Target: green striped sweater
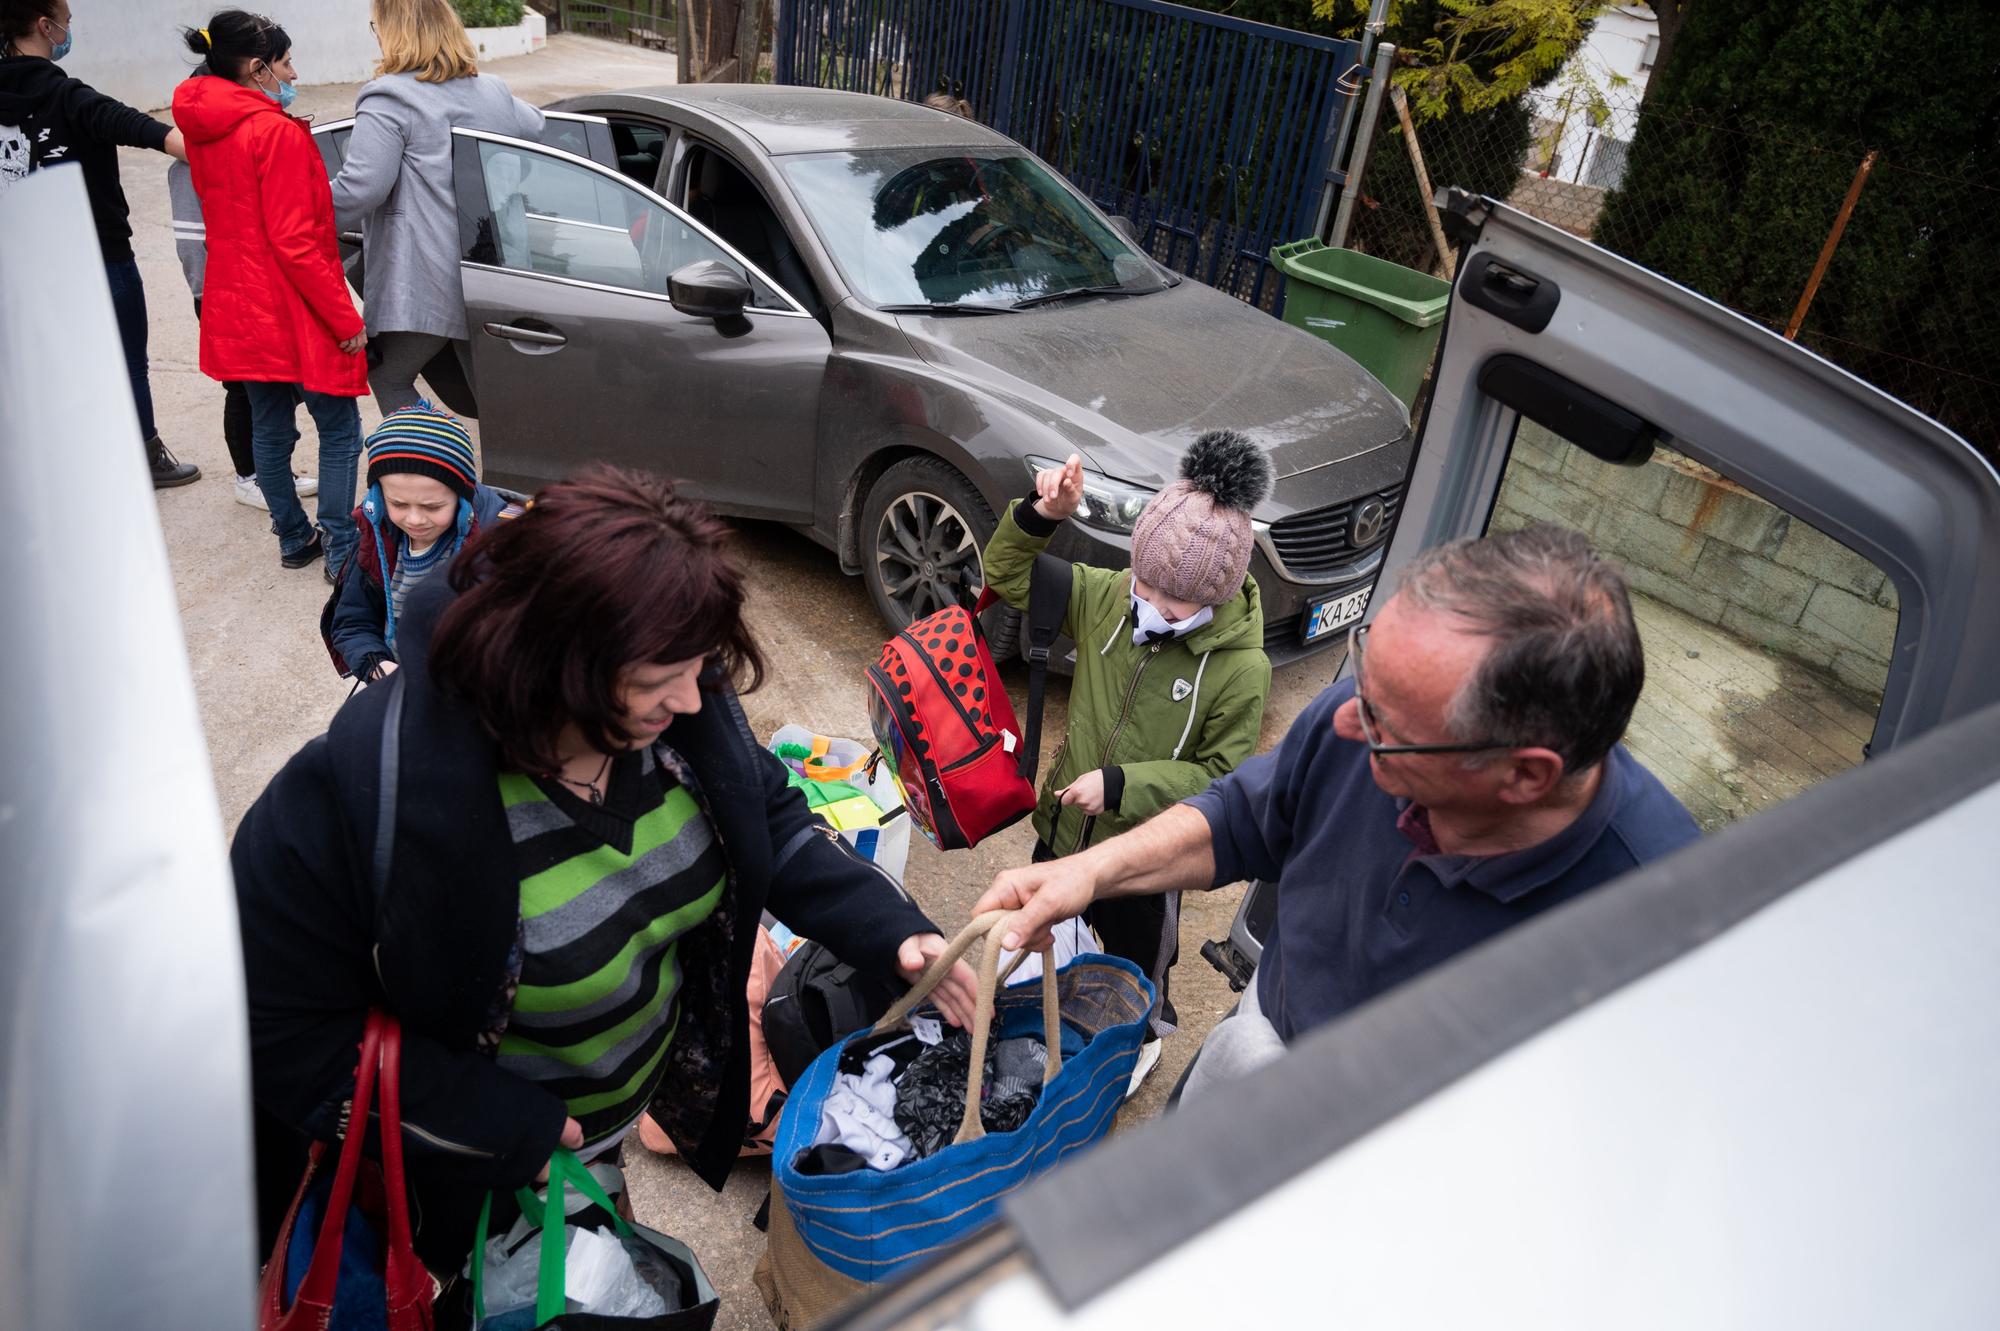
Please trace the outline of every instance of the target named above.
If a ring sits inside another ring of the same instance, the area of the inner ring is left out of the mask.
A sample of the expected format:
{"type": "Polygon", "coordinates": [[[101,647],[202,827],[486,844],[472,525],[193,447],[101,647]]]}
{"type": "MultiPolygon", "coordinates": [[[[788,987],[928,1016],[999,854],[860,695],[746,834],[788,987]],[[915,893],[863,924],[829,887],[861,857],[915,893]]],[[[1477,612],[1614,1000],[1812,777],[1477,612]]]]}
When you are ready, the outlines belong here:
{"type": "Polygon", "coordinates": [[[606,805],[591,807],[556,785],[517,773],[502,773],[499,781],[521,877],[522,967],[510,1017],[495,1054],[501,1066],[563,1098],[589,1144],[610,1137],[636,1121],[658,1084],[677,1019],[677,941],[712,913],[726,885],[726,864],[712,827],[689,791],[678,783],[649,749],[614,762],[606,805]]]}

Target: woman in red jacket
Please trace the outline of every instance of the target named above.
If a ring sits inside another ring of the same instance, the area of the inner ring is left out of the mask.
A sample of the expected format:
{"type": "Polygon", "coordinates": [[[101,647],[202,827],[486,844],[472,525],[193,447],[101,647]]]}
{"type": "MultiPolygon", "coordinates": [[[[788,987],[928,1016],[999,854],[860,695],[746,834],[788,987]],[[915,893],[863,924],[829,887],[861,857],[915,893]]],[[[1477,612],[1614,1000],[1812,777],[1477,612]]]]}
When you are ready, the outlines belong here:
{"type": "Polygon", "coordinates": [[[283,110],[292,98],[290,40],[281,27],[264,17],[229,9],[187,33],[188,46],[205,60],[174,92],[173,117],[186,139],[189,163],[206,224],[208,253],[200,344],[200,369],[214,380],[245,382],[252,406],[252,445],[258,480],[278,534],[283,567],[301,568],[324,556],[330,583],[358,540],[351,515],[361,434],[357,399],[367,391],[363,320],[354,307],[340,262],[328,177],[307,126],[283,110]],[[318,530],[307,520],[294,489],[290,460],[298,439],[294,406],[301,392],[320,436],[318,530]]]}

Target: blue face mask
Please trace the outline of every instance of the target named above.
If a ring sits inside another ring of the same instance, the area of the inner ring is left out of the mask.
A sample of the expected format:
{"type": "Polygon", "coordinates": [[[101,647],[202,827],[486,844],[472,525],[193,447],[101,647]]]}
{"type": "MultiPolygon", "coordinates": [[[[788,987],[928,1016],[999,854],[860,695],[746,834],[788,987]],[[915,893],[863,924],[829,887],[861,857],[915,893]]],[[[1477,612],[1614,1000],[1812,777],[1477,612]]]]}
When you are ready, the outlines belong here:
{"type": "Polygon", "coordinates": [[[260,90],[277,102],[282,109],[288,108],[294,101],[297,94],[294,86],[281,79],[275,92],[265,89],[260,82],[258,86],[260,90]]]}
{"type": "Polygon", "coordinates": [[[50,58],[55,61],[61,61],[73,50],[74,30],[73,19],[65,31],[64,39],[52,48],[50,58]]]}

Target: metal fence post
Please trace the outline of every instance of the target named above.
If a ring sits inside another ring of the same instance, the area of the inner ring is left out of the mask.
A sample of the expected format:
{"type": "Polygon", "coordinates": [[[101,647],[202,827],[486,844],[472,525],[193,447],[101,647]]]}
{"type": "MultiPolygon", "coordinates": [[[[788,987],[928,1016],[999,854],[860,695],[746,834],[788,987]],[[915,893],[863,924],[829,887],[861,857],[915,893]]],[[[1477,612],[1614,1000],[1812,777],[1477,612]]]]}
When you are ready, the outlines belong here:
{"type": "MultiPolygon", "coordinates": [[[[1354,73],[1368,67],[1374,46],[1386,27],[1387,12],[1390,0],[1372,0],[1370,12],[1362,30],[1354,73]]],[[[1347,151],[1357,106],[1357,98],[1350,96],[1344,99],[1331,153],[1328,160],[1330,170],[1336,168],[1347,151]]],[[[1312,235],[1324,237],[1336,195],[1330,178],[1323,187],[1321,200],[1312,235]]]]}
{"type": "Polygon", "coordinates": [[[1025,11],[1025,0],[1005,0],[1007,9],[996,86],[996,99],[992,111],[991,127],[1003,134],[1010,133],[1025,11]]]}
{"type": "Polygon", "coordinates": [[[1336,80],[1336,87],[1344,90],[1339,100],[1339,112],[1326,127],[1326,152],[1319,200],[1310,234],[1318,238],[1325,235],[1339,191],[1334,177],[1341,169],[1342,147],[1365,81],[1365,57],[1361,57],[1336,80]],[[1352,91],[1345,91],[1349,73],[1355,76],[1352,91]]]}
{"type": "Polygon", "coordinates": [[[1346,179],[1327,243],[1337,248],[1344,246],[1374,140],[1380,110],[1396,49],[1394,44],[1384,42],[1377,47],[1368,91],[1360,115],[1357,132],[1347,169],[1346,179]]]}
{"type": "Polygon", "coordinates": [[[793,47],[796,22],[796,0],[775,0],[776,10],[774,18],[773,55],[774,61],[773,84],[785,84],[791,81],[793,67],[793,47]]]}

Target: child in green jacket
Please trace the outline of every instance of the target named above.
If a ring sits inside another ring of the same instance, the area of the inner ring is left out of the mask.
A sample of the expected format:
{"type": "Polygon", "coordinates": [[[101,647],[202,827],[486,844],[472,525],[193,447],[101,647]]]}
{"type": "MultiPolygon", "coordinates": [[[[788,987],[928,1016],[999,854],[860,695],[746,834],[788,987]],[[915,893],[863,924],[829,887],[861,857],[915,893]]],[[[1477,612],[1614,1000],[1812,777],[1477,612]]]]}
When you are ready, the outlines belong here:
{"type": "MultiPolygon", "coordinates": [[[[1271,679],[1258,586],[1247,575],[1253,541],[1250,512],[1269,492],[1272,467],[1263,451],[1238,433],[1217,430],[1199,438],[1182,459],[1182,477],[1151,499],[1132,529],[1133,567],[1118,571],[1077,564],[1061,631],[1077,644],[1067,732],[1052,761],[1034,816],[1037,861],[1072,853],[1130,828],[1199,791],[1254,753],[1271,679]]],[[[1130,1089],[1134,1092],[1160,1056],[1158,1038],[1176,1028],[1166,980],[1178,953],[1179,895],[1119,897],[1095,904],[1087,917],[1106,950],[1140,965],[1159,995],[1130,1089]]],[[[1025,610],[1035,558],[1082,500],[1082,460],[1073,454],[1063,466],[1039,471],[1032,496],[1009,505],[983,555],[986,584],[1011,606],[1025,610]]]]}

